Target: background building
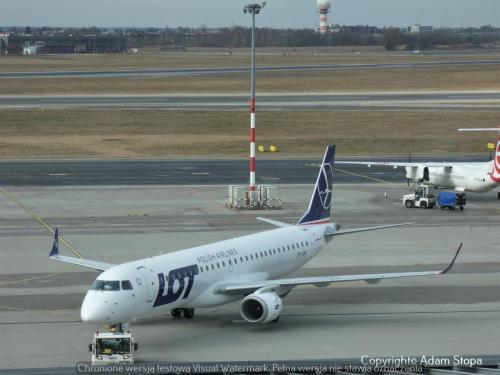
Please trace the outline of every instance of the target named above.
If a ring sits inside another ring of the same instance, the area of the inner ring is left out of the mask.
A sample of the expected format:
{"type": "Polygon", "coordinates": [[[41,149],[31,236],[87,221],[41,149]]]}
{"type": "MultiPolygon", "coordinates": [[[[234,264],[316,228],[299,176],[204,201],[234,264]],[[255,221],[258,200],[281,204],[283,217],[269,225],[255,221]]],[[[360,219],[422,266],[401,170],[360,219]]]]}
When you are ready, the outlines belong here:
{"type": "Polygon", "coordinates": [[[46,36],[10,35],[6,46],[8,54],[35,54],[39,53],[48,54],[63,54],[86,53],[126,53],[128,44],[125,36],[101,36],[89,35],[75,36],[46,36]]]}

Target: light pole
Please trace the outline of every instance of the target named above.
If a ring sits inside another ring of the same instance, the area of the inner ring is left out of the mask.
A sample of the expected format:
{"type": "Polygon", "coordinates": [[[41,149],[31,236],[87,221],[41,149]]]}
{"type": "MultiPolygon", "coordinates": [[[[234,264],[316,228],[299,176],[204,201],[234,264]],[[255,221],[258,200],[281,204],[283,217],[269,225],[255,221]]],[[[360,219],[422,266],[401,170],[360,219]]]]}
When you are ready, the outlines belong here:
{"type": "Polygon", "coordinates": [[[245,14],[251,14],[252,18],[251,41],[251,78],[250,119],[250,169],[249,194],[249,206],[251,207],[255,206],[256,197],[255,166],[256,168],[255,153],[255,130],[256,126],[255,115],[255,15],[259,14],[262,8],[265,6],[266,2],[260,4],[256,3],[246,5],[243,10],[245,14]]]}

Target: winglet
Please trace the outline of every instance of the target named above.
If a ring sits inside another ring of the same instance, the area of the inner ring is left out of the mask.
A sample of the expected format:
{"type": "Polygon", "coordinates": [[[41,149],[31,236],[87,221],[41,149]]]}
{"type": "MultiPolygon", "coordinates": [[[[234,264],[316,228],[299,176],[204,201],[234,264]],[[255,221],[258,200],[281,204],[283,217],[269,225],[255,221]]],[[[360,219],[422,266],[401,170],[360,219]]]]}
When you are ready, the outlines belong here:
{"type": "Polygon", "coordinates": [[[59,240],[58,233],[58,229],[57,227],[54,233],[54,238],[52,247],[49,257],[51,257],[59,255],[59,240]]]}
{"type": "Polygon", "coordinates": [[[463,243],[463,241],[458,248],[451,262],[445,269],[440,272],[440,274],[444,274],[448,272],[453,267],[456,260],[462,247],[463,243]]]}

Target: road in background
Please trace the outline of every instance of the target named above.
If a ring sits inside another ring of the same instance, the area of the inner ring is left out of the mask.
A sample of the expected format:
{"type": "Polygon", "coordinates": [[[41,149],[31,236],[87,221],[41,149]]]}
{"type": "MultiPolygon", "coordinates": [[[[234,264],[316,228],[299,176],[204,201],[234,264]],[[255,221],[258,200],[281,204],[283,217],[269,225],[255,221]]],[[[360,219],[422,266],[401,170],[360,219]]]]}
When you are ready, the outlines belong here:
{"type": "MultiPolygon", "coordinates": [[[[397,92],[375,93],[354,93],[346,94],[338,93],[310,94],[306,93],[290,94],[259,94],[257,100],[259,107],[263,109],[285,109],[290,110],[305,109],[328,110],[386,110],[390,109],[416,111],[421,110],[477,110],[500,111],[500,91],[447,91],[443,92],[427,92],[413,93],[397,92]]],[[[248,95],[210,94],[206,95],[194,94],[181,94],[179,95],[78,95],[0,96],[0,109],[19,108],[81,109],[98,108],[143,108],[166,109],[245,109],[248,105],[248,95]]]]}
{"type": "MultiPolygon", "coordinates": [[[[108,160],[104,159],[60,160],[0,160],[0,185],[54,186],[61,185],[202,185],[225,184],[248,184],[248,159],[128,159],[108,160]]],[[[315,159],[257,159],[257,183],[264,184],[314,183],[320,158],[315,159]]],[[[380,180],[391,182],[406,182],[404,168],[395,169],[388,167],[352,165],[342,165],[337,168],[335,183],[380,182],[380,180]]],[[[488,161],[486,156],[462,156],[446,157],[446,161],[454,162],[461,161],[488,161]]],[[[408,161],[404,158],[367,157],[361,160],[394,161],[408,161]]],[[[412,157],[412,161],[444,161],[444,157],[412,157]]]]}
{"type": "MultiPolygon", "coordinates": [[[[250,67],[224,67],[222,68],[152,69],[101,70],[56,71],[5,72],[0,72],[0,78],[80,78],[141,77],[158,77],[199,76],[216,75],[239,74],[248,74],[250,67]]],[[[465,61],[443,61],[421,62],[381,63],[339,64],[322,64],[300,65],[272,66],[261,66],[257,67],[257,71],[262,72],[285,72],[306,70],[310,71],[333,70],[370,69],[395,68],[408,68],[429,67],[452,66],[483,66],[500,65],[500,60],[492,59],[487,60],[465,61]]]]}

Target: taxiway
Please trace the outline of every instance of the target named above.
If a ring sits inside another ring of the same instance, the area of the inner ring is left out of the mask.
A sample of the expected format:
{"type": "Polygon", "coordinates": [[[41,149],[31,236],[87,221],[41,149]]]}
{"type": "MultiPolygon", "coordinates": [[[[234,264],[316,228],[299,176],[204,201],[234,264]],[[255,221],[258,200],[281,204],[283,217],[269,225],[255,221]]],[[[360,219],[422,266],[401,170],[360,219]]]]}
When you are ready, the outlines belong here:
{"type": "MultiPolygon", "coordinates": [[[[499,111],[500,97],[500,91],[430,91],[417,93],[399,92],[382,92],[376,93],[370,92],[348,93],[299,93],[291,94],[275,93],[259,94],[257,98],[258,107],[267,110],[302,110],[306,109],[327,110],[405,110],[409,111],[450,110],[478,110],[499,111]]],[[[195,110],[218,109],[235,109],[239,110],[248,108],[248,95],[236,94],[171,94],[169,95],[21,95],[16,96],[0,95],[0,109],[24,109],[28,108],[73,109],[108,108],[183,109],[195,110]]]]}
{"type": "MultiPolygon", "coordinates": [[[[197,311],[194,320],[173,319],[167,316],[136,322],[131,328],[140,345],[137,361],[213,361],[258,359],[263,360],[280,359],[353,358],[365,354],[371,355],[460,354],[495,354],[500,344],[500,304],[497,297],[500,284],[500,255],[498,251],[498,231],[500,227],[500,206],[493,194],[470,194],[470,202],[464,212],[407,209],[402,205],[401,195],[407,191],[406,184],[337,184],[334,188],[333,219],[345,228],[412,221],[418,223],[411,227],[339,237],[295,275],[315,275],[438,269],[447,264],[460,242],[465,243],[454,270],[446,276],[386,281],[371,286],[362,282],[339,284],[326,288],[304,287],[295,289],[284,301],[284,311],[279,323],[259,326],[242,323],[236,303],[197,311]]],[[[131,186],[8,186],[9,191],[52,227],[59,227],[63,236],[85,257],[115,263],[145,257],[270,228],[267,224],[256,221],[254,216],[265,216],[293,223],[304,210],[311,192],[312,181],[306,185],[280,185],[280,191],[285,203],[282,211],[252,212],[234,212],[224,207],[225,185],[131,186]]],[[[85,292],[98,273],[51,261],[47,258],[52,239],[45,229],[6,195],[0,197],[0,312],[0,368],[41,368],[59,366],[74,366],[76,362],[88,360],[87,346],[94,331],[104,328],[79,321],[79,308],[85,292]]],[[[73,255],[68,249],[63,249],[64,254],[73,255]]]]}

